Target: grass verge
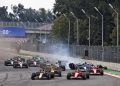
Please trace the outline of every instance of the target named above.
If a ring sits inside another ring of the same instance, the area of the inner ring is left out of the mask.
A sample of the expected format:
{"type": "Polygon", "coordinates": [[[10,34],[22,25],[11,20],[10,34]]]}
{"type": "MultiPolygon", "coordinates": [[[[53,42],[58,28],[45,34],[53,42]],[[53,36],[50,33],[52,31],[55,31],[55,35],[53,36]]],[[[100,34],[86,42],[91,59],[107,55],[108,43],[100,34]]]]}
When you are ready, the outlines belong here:
{"type": "Polygon", "coordinates": [[[104,72],[111,73],[111,74],[120,75],[120,71],[119,71],[108,69],[109,70],[104,70],[104,72]]]}
{"type": "Polygon", "coordinates": [[[19,55],[29,56],[33,56],[31,54],[21,53],[19,53],[19,55]]]}

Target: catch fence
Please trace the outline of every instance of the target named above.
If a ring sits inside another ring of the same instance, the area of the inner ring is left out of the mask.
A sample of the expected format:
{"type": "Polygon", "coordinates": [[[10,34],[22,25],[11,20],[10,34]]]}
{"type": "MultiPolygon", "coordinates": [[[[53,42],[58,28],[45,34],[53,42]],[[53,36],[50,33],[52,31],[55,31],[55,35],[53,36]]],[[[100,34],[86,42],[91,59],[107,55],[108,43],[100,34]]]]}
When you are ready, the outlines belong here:
{"type": "Polygon", "coordinates": [[[22,45],[21,49],[22,47],[22,49],[32,51],[44,53],[54,53],[52,54],[56,53],[57,55],[57,53],[61,55],[62,57],[62,55],[66,55],[66,53],[70,55],[71,56],[76,57],[80,57],[84,59],[94,60],[108,62],[120,63],[120,47],[112,46],[103,46],[105,47],[97,46],[92,46],[88,47],[90,46],[78,45],[71,45],[68,47],[67,45],[61,44],[63,45],[59,44],[38,44],[40,43],[36,44],[31,44],[25,43],[27,44],[22,45]]]}

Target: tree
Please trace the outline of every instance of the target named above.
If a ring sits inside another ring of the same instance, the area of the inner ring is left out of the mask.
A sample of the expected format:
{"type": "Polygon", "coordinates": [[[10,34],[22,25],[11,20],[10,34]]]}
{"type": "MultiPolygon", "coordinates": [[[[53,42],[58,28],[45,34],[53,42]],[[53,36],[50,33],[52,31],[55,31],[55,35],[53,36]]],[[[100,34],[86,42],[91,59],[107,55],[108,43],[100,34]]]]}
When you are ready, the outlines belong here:
{"type": "Polygon", "coordinates": [[[2,6],[4,7],[0,7],[0,21],[8,21],[8,15],[7,8],[9,7],[6,6],[2,6]]]}
{"type": "Polygon", "coordinates": [[[66,39],[67,35],[66,37],[67,34],[68,33],[66,27],[67,29],[66,23],[67,23],[65,18],[62,16],[58,17],[54,22],[53,31],[54,31],[53,36],[55,39],[59,39],[60,41],[65,42],[67,41],[67,37],[66,39]],[[55,28],[58,27],[57,29],[55,28]],[[66,33],[66,34],[62,34],[65,33],[66,33]],[[56,21],[57,21],[57,22],[56,23],[56,21]]]}
{"type": "Polygon", "coordinates": [[[51,11],[47,10],[43,9],[45,8],[39,8],[41,9],[37,10],[30,8],[27,9],[25,8],[24,7],[22,4],[18,4],[18,6],[13,6],[12,9],[15,16],[16,17],[17,17],[19,21],[26,22],[47,22],[45,21],[49,22],[53,21],[53,15],[51,11]],[[49,20],[48,18],[49,16],[49,20]]]}
{"type": "MultiPolygon", "coordinates": [[[[120,1],[118,0],[56,0],[56,4],[55,2],[53,13],[54,12],[56,19],[62,15],[62,14],[66,14],[70,15],[71,11],[72,11],[79,20],[79,34],[80,42],[78,42],[82,45],[88,45],[88,20],[86,16],[81,11],[81,9],[84,9],[86,12],[91,18],[91,44],[94,45],[101,45],[102,37],[101,21],[101,17],[100,14],[92,7],[97,7],[99,10],[104,16],[104,46],[108,45],[112,45],[113,43],[112,39],[113,40],[115,40],[115,32],[114,30],[116,26],[115,23],[115,16],[113,16],[113,13],[111,9],[108,5],[108,3],[110,3],[116,6],[117,10],[120,10],[119,7],[120,9],[119,5],[120,7],[120,1]]],[[[75,38],[74,43],[77,41],[75,41],[76,39],[76,23],[72,25],[74,25],[75,26],[71,28],[74,29],[73,38],[75,38]]],[[[73,19],[73,17],[69,16],[70,19],[73,19]]],[[[54,23],[58,22],[58,23],[60,22],[56,21],[54,23]]],[[[58,28],[57,26],[56,29],[58,28]]],[[[59,32],[58,34],[60,34],[59,32]]],[[[54,29],[55,31],[55,28],[54,29]]]]}

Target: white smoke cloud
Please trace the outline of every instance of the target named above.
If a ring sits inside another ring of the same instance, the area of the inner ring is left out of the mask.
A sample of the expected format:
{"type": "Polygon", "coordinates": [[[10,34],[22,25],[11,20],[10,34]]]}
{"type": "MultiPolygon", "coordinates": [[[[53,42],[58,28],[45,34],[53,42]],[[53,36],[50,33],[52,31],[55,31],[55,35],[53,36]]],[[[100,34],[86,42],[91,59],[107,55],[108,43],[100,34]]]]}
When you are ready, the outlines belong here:
{"type": "Polygon", "coordinates": [[[70,54],[69,50],[67,46],[66,44],[66,46],[61,43],[59,44],[57,44],[53,46],[52,47],[53,54],[56,56],[52,57],[57,60],[61,60],[66,62],[67,68],[68,68],[69,63],[75,63],[76,64],[81,63],[81,64],[85,62],[85,61],[80,58],[81,57],[75,58],[77,57],[71,57],[70,54]]]}

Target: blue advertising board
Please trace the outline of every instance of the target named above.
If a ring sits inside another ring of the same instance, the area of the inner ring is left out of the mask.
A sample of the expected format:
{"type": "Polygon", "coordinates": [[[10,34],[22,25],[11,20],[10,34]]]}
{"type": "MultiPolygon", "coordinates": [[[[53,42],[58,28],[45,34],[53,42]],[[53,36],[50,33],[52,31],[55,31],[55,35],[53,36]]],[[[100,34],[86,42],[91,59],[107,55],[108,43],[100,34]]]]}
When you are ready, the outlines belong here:
{"type": "Polygon", "coordinates": [[[25,31],[24,27],[0,27],[0,36],[9,37],[24,37],[25,35],[25,31]]]}

